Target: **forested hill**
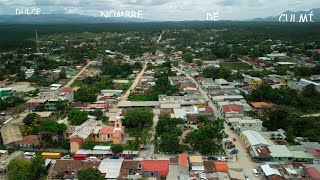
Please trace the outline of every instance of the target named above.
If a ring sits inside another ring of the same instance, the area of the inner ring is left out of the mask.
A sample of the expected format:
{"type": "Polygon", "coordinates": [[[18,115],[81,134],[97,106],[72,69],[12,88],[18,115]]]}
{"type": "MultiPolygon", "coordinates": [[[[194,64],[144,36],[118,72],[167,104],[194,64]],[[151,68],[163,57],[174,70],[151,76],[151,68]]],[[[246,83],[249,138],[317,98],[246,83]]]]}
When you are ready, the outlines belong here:
{"type": "Polygon", "coordinates": [[[320,29],[320,23],[289,23],[267,22],[243,22],[221,21],[217,22],[205,21],[184,21],[182,22],[157,22],[135,23],[119,23],[97,24],[59,24],[49,25],[41,24],[43,25],[31,24],[0,24],[0,49],[1,51],[18,47],[28,47],[34,45],[35,30],[38,31],[39,36],[57,33],[70,33],[91,32],[95,33],[108,32],[120,32],[137,31],[149,33],[158,32],[168,29],[179,29],[177,30],[186,29],[200,30],[213,29],[227,29],[227,33],[233,35],[226,38],[246,39],[251,38],[290,40],[296,40],[315,41],[320,40],[320,34],[318,30],[320,29]]]}

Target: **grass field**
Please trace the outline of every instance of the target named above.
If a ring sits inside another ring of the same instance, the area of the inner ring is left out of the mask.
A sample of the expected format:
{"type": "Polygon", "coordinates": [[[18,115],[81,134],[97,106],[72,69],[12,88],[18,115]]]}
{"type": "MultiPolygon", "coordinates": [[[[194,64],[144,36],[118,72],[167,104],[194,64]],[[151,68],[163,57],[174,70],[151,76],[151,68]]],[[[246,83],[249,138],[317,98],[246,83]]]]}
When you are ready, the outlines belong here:
{"type": "Polygon", "coordinates": [[[224,62],[222,63],[221,64],[221,68],[228,70],[249,70],[254,68],[252,66],[242,62],[224,62]]]}

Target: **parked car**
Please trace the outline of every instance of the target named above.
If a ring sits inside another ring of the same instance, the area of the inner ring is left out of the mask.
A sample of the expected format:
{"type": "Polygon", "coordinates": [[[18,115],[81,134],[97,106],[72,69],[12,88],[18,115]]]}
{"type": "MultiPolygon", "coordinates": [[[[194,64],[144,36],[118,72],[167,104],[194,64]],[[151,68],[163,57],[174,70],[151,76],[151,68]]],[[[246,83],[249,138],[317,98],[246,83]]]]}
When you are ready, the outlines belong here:
{"type": "Polygon", "coordinates": [[[91,156],[87,159],[90,161],[97,161],[98,159],[98,158],[94,156],[91,156]]]}
{"type": "Polygon", "coordinates": [[[66,155],[62,157],[65,159],[73,159],[73,157],[69,155],[66,155]]]}
{"type": "Polygon", "coordinates": [[[259,175],[259,173],[257,169],[253,169],[253,171],[252,171],[254,175],[254,176],[258,177],[259,175]]]}
{"type": "Polygon", "coordinates": [[[226,157],[218,157],[217,160],[220,161],[228,161],[228,158],[226,157]]]}
{"type": "Polygon", "coordinates": [[[218,160],[218,158],[214,157],[210,156],[212,157],[208,157],[207,160],[218,160]]]}
{"type": "Polygon", "coordinates": [[[133,157],[129,155],[126,155],[122,158],[127,159],[133,159],[133,157]]]}
{"type": "Polygon", "coordinates": [[[119,159],[119,156],[115,155],[113,155],[109,157],[111,158],[109,159],[119,159]]]}
{"type": "Polygon", "coordinates": [[[231,155],[239,153],[237,152],[239,151],[235,149],[231,151],[230,152],[231,155]]]}
{"type": "Polygon", "coordinates": [[[236,146],[233,144],[229,144],[231,145],[227,145],[226,148],[229,149],[234,148],[236,146]]]}
{"type": "Polygon", "coordinates": [[[230,136],[228,134],[224,133],[223,136],[223,138],[228,138],[230,136]]]}

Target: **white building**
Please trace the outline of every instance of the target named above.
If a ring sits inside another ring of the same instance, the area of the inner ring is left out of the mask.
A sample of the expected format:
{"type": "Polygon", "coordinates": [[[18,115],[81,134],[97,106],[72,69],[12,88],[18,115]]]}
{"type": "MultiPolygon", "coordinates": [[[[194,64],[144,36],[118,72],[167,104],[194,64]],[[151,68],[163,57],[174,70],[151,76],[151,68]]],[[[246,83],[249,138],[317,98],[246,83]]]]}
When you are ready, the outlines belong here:
{"type": "Polygon", "coordinates": [[[280,58],[286,58],[287,56],[287,54],[285,53],[280,53],[276,51],[274,52],[270,53],[272,54],[267,54],[265,55],[273,60],[276,58],[282,59],[280,58]]]}

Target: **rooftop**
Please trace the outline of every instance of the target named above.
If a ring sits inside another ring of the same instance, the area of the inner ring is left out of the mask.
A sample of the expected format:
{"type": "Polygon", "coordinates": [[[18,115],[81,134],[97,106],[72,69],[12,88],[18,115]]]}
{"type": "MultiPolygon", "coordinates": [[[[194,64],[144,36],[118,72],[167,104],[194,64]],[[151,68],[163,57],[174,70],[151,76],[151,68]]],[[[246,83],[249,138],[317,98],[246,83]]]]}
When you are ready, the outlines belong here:
{"type": "Polygon", "coordinates": [[[24,144],[33,144],[37,143],[38,139],[37,135],[29,135],[25,137],[21,140],[21,142],[19,143],[24,144]]]}
{"type": "Polygon", "coordinates": [[[99,167],[99,171],[100,170],[102,174],[106,174],[105,177],[107,179],[117,179],[120,174],[121,167],[122,165],[123,159],[105,159],[100,163],[99,167]]]}
{"type": "Polygon", "coordinates": [[[257,131],[249,130],[244,130],[246,131],[242,131],[242,134],[246,136],[248,141],[249,141],[250,145],[254,146],[259,145],[270,145],[266,139],[257,131]]]}
{"type": "Polygon", "coordinates": [[[169,160],[143,160],[142,163],[142,170],[145,171],[158,171],[160,176],[167,177],[169,170],[169,160]]]}

